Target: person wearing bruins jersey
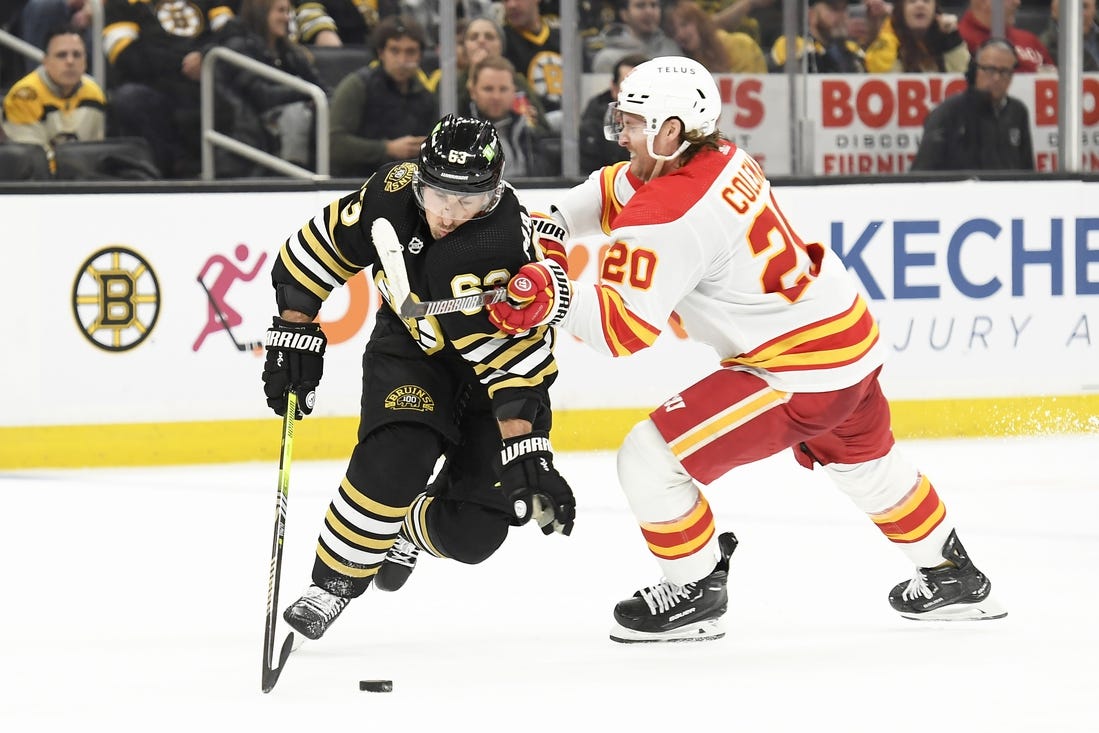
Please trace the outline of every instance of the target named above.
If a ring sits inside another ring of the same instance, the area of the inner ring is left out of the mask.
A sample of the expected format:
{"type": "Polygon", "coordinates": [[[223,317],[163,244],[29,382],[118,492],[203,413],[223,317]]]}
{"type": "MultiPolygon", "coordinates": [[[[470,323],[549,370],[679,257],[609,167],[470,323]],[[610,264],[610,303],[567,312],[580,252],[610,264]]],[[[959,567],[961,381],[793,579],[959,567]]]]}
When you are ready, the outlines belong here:
{"type": "MultiPolygon", "coordinates": [[[[417,160],[386,163],[356,191],[333,202],[286,241],[271,271],[279,314],[268,333],[263,377],[268,404],[279,414],[285,414],[288,390],[297,393],[301,417],[311,413],[322,373],[325,336],[314,319],[330,292],[367,267],[390,305],[381,307],[363,356],[363,389],[357,441],[344,476],[326,514],[315,552],[311,586],[282,615],[293,629],[309,639],[318,639],[351,601],[373,585],[394,591],[405,582],[420,551],[470,564],[481,562],[501,547],[510,527],[535,519],[545,534],[571,534],[576,507],[571,489],[553,466],[549,388],[557,375],[552,328],[537,328],[516,337],[494,328],[482,308],[421,318],[401,319],[373,243],[372,226],[379,217],[390,221],[401,244],[412,298],[421,301],[459,297],[505,285],[522,265],[540,258],[532,243],[530,219],[510,186],[502,180],[503,151],[491,123],[449,115],[438,122],[423,143],[417,160]],[[446,459],[434,482],[424,491],[441,455],[446,459]]],[[[564,261],[563,247],[549,254],[564,261]]]]}
{"type": "MultiPolygon", "coordinates": [[[[143,137],[150,142],[158,168],[169,178],[197,177],[200,167],[200,79],[203,54],[215,41],[215,35],[235,13],[230,6],[240,4],[226,0],[104,0],[103,44],[108,63],[108,88],[111,93],[112,120],[118,135],[143,137]]],[[[231,108],[215,85],[215,125],[220,131],[231,127],[231,108]]]]}
{"type": "Polygon", "coordinates": [[[560,29],[550,25],[540,14],[538,0],[507,0],[503,3],[505,19],[504,30],[505,35],[504,56],[513,63],[518,73],[525,76],[545,111],[547,121],[555,132],[560,130],[564,73],[561,52],[560,29]]]}
{"type": "Polygon", "coordinates": [[[3,102],[3,129],[11,141],[41,145],[47,153],[53,170],[54,166],[53,155],[55,146],[72,140],[103,140],[105,133],[105,94],[94,80],[86,74],[87,61],[85,45],[81,35],[71,29],[56,29],[49,34],[42,63],[37,69],[21,79],[10,89],[3,102]]]}

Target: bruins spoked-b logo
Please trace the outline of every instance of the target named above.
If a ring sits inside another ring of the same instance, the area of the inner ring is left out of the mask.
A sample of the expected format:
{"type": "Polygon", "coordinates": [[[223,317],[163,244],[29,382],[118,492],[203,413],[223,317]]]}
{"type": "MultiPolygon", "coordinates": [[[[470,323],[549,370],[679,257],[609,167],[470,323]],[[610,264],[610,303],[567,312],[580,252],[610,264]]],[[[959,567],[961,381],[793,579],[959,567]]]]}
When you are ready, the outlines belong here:
{"type": "Polygon", "coordinates": [[[384,404],[385,409],[402,410],[413,410],[423,412],[432,412],[434,408],[434,400],[429,393],[417,386],[411,385],[405,385],[393,390],[386,398],[384,404]]]}
{"type": "Polygon", "coordinates": [[[74,316],[81,331],[88,340],[96,346],[107,351],[124,351],[134,348],[147,338],[155,326],[159,315],[160,305],[159,284],[155,273],[147,261],[134,251],[124,247],[115,246],[102,249],[89,257],[78,270],[73,286],[72,301],[74,316]]]}
{"type": "Polygon", "coordinates": [[[384,181],[384,190],[389,193],[392,193],[400,190],[412,182],[413,175],[417,169],[416,163],[405,162],[394,166],[387,174],[384,181]]]}

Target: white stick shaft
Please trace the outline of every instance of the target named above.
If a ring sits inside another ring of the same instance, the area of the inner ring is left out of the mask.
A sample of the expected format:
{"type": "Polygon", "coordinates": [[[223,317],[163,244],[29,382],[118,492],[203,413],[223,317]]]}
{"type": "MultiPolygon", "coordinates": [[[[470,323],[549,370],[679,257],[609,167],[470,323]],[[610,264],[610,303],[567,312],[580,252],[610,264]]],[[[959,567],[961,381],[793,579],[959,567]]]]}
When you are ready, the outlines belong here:
{"type": "Polygon", "coordinates": [[[500,288],[490,291],[449,299],[419,302],[413,302],[408,276],[403,256],[403,248],[391,223],[386,218],[377,218],[372,225],[372,238],[384,271],[389,290],[390,306],[403,318],[415,318],[455,312],[499,302],[506,298],[506,289],[500,288]]]}

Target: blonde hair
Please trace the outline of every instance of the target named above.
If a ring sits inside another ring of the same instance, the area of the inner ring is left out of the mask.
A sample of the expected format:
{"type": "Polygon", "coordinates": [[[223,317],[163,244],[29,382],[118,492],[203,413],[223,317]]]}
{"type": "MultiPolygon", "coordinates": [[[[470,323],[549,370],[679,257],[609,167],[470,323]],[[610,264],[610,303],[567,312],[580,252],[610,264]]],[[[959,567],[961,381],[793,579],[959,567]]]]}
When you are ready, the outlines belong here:
{"type": "Polygon", "coordinates": [[[698,153],[707,150],[719,150],[726,140],[721,131],[715,130],[714,132],[704,135],[697,131],[693,131],[682,135],[683,140],[688,142],[689,146],[681,155],[682,162],[685,164],[698,153]]]}
{"type": "Polygon", "coordinates": [[[691,53],[684,50],[684,54],[692,58],[714,73],[730,72],[732,64],[726,49],[719,39],[717,33],[717,25],[713,17],[692,0],[680,0],[672,9],[668,16],[670,25],[675,22],[694,25],[698,32],[700,47],[697,52],[691,53]]]}

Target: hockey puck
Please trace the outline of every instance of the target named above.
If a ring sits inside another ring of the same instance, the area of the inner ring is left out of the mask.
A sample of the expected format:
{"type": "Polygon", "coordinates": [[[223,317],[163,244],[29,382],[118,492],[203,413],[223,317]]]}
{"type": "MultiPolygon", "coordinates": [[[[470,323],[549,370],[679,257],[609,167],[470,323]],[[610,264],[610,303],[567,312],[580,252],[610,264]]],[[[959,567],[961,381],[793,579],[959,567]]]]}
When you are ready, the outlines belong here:
{"type": "Polygon", "coordinates": [[[392,680],[360,680],[359,685],[360,691],[383,692],[391,692],[393,689],[393,684],[392,680]]]}

